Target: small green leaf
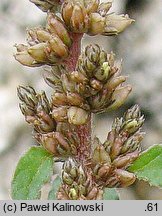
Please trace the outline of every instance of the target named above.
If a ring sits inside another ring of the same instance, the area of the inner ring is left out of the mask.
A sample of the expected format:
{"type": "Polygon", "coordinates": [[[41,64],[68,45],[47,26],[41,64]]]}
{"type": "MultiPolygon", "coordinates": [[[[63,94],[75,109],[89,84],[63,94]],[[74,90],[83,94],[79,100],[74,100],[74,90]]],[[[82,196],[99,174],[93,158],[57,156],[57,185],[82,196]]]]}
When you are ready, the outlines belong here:
{"type": "Polygon", "coordinates": [[[51,175],[52,177],[53,169],[53,156],[46,151],[46,150],[41,147],[31,147],[20,160],[18,163],[12,182],[11,187],[11,195],[13,199],[22,200],[30,200],[39,199],[40,197],[40,191],[43,185],[50,180],[51,175]]]}
{"type": "Polygon", "coordinates": [[[150,185],[161,187],[162,187],[162,145],[156,145],[146,150],[148,151],[143,152],[137,160],[129,167],[129,171],[135,173],[138,179],[147,181],[151,184],[150,185]]]}
{"type": "Polygon", "coordinates": [[[119,200],[119,195],[116,189],[114,188],[106,188],[105,190],[104,188],[103,200],[119,200]]]}
{"type": "Polygon", "coordinates": [[[57,200],[56,195],[57,192],[61,184],[61,179],[58,175],[54,180],[52,184],[52,188],[50,192],[49,193],[48,200],[57,200]]]}

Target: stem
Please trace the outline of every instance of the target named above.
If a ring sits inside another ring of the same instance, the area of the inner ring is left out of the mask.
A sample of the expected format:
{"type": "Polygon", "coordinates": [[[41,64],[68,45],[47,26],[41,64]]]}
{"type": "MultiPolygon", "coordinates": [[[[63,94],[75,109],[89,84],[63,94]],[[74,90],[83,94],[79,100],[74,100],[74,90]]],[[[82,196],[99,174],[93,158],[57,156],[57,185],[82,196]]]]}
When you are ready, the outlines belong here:
{"type": "Polygon", "coordinates": [[[90,118],[87,124],[79,126],[78,127],[78,135],[80,139],[79,145],[78,146],[76,160],[83,163],[83,164],[87,164],[86,163],[90,157],[91,149],[91,115],[90,118]]]}
{"type": "MultiPolygon", "coordinates": [[[[91,150],[91,114],[90,117],[87,123],[87,124],[79,126],[78,126],[77,130],[78,136],[80,140],[77,151],[77,154],[75,158],[78,162],[82,162],[84,165],[87,162],[90,156],[91,150]]],[[[71,33],[71,37],[73,41],[73,43],[70,52],[70,56],[65,63],[68,69],[68,70],[73,71],[76,69],[76,65],[81,52],[81,40],[83,36],[83,34],[77,34],[71,33]]]]}
{"type": "Polygon", "coordinates": [[[83,36],[83,34],[81,34],[71,33],[70,35],[73,41],[73,42],[72,46],[70,50],[70,54],[68,58],[65,62],[65,66],[66,65],[68,70],[73,71],[75,71],[77,62],[81,52],[81,40],[83,36]]]}

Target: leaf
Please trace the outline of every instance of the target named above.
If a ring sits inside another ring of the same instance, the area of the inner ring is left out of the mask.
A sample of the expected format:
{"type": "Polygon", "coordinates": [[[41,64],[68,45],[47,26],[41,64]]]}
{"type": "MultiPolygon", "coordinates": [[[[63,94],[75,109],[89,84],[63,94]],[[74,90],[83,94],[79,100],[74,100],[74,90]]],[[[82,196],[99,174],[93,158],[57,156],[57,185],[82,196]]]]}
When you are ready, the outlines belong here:
{"type": "Polygon", "coordinates": [[[11,184],[11,195],[13,199],[22,200],[30,200],[39,199],[40,197],[40,191],[42,186],[49,181],[51,176],[52,176],[53,170],[53,156],[44,149],[41,147],[32,147],[25,154],[19,161],[11,184]]]}
{"type": "Polygon", "coordinates": [[[103,200],[119,200],[119,195],[116,189],[114,188],[106,188],[105,190],[104,188],[103,200]]]}
{"type": "Polygon", "coordinates": [[[48,200],[57,200],[56,196],[57,190],[58,192],[59,187],[61,184],[61,179],[58,175],[54,180],[52,184],[52,188],[50,192],[49,193],[48,200]]]}
{"type": "Polygon", "coordinates": [[[147,181],[151,184],[150,185],[161,187],[162,187],[162,145],[156,145],[146,150],[148,151],[143,152],[137,160],[129,167],[129,171],[135,173],[138,179],[147,181]]]}

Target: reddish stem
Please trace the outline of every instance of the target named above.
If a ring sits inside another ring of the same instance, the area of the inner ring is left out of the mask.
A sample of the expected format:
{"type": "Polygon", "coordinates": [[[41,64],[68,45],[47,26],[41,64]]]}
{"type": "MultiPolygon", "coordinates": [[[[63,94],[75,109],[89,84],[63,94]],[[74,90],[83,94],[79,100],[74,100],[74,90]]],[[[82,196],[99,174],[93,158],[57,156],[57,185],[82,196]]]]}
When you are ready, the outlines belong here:
{"type": "Polygon", "coordinates": [[[76,65],[80,54],[81,52],[81,40],[83,36],[83,34],[79,34],[71,33],[71,37],[73,41],[73,42],[72,46],[70,50],[70,54],[68,58],[65,63],[67,67],[70,71],[74,71],[76,69],[76,65]]]}
{"type": "Polygon", "coordinates": [[[91,148],[91,118],[90,118],[87,124],[79,126],[78,127],[78,135],[80,139],[80,143],[79,143],[77,151],[76,160],[83,163],[84,164],[86,164],[89,158],[90,158],[91,148]]]}
{"type": "MultiPolygon", "coordinates": [[[[78,162],[86,163],[90,156],[91,150],[91,115],[88,122],[88,123],[84,125],[78,126],[77,130],[78,136],[80,140],[77,151],[77,154],[75,158],[78,162]]],[[[83,34],[76,34],[72,33],[71,36],[73,43],[70,52],[70,57],[67,59],[66,64],[67,68],[71,71],[73,71],[76,69],[76,65],[81,52],[81,40],[83,36],[83,34]]]]}

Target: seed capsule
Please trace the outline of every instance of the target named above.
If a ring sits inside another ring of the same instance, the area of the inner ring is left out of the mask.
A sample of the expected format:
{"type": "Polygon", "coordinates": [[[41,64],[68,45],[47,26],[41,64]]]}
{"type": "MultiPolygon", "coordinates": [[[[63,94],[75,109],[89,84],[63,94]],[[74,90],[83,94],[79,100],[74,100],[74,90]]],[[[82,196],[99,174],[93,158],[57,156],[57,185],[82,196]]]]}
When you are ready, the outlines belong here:
{"type": "Polygon", "coordinates": [[[67,118],[68,108],[66,106],[62,107],[54,108],[52,112],[52,117],[58,122],[67,121],[67,118]]]}
{"type": "Polygon", "coordinates": [[[101,165],[101,169],[100,167],[97,174],[97,178],[101,179],[105,178],[109,175],[111,168],[111,166],[109,166],[106,164],[102,166],[101,165]]]}
{"type": "Polygon", "coordinates": [[[60,18],[55,15],[51,13],[49,13],[47,19],[47,28],[52,34],[56,34],[63,42],[63,43],[69,47],[70,47],[72,43],[69,35],[68,32],[65,27],[63,23],[60,18]]]}
{"type": "Polygon", "coordinates": [[[71,92],[67,93],[67,99],[70,104],[74,106],[81,106],[84,102],[84,100],[79,94],[75,93],[69,93],[71,92]]]}
{"type": "Polygon", "coordinates": [[[57,92],[52,96],[52,104],[55,106],[63,105],[67,105],[68,103],[66,94],[57,92]]]}
{"type": "Polygon", "coordinates": [[[114,14],[109,14],[104,18],[106,19],[105,22],[106,23],[103,33],[103,35],[116,35],[124,31],[134,20],[129,18],[129,16],[127,15],[117,15],[113,13],[114,14]]]}
{"type": "Polygon", "coordinates": [[[39,62],[43,62],[47,61],[47,57],[45,52],[45,48],[47,48],[47,44],[45,43],[40,43],[38,44],[33,46],[28,49],[28,52],[32,58],[36,59],[35,60],[39,62]]]}
{"type": "Polygon", "coordinates": [[[126,167],[132,163],[132,162],[138,158],[139,154],[139,152],[137,151],[130,153],[124,156],[119,157],[117,158],[113,161],[113,165],[118,168],[121,168],[126,167]]]}
{"type": "Polygon", "coordinates": [[[108,109],[109,111],[112,110],[119,108],[126,100],[132,89],[133,88],[129,85],[122,87],[116,89],[113,94],[112,97],[112,101],[114,101],[114,102],[108,109]]]}
{"type": "Polygon", "coordinates": [[[88,32],[90,35],[96,35],[101,34],[104,30],[105,22],[105,18],[103,17],[98,13],[92,13],[90,17],[90,24],[88,32]]]}
{"type": "Polygon", "coordinates": [[[67,114],[69,123],[72,124],[77,125],[81,125],[86,123],[88,119],[88,112],[87,112],[84,110],[80,108],[72,106],[73,107],[70,107],[67,114]]]}
{"type": "Polygon", "coordinates": [[[19,52],[14,55],[15,59],[20,63],[25,66],[32,67],[37,67],[41,65],[37,62],[36,62],[34,58],[30,56],[27,50],[19,52]]]}
{"type": "Polygon", "coordinates": [[[109,154],[105,151],[104,147],[102,145],[97,147],[95,148],[97,149],[95,149],[92,157],[94,162],[94,163],[99,164],[97,163],[104,164],[110,165],[111,161],[109,154]]]}
{"type": "Polygon", "coordinates": [[[117,169],[116,171],[115,169],[115,174],[116,174],[119,180],[122,187],[127,187],[131,185],[135,182],[136,178],[136,176],[132,173],[125,171],[126,170],[117,169]]]}
{"type": "Polygon", "coordinates": [[[49,44],[52,50],[55,54],[55,55],[59,57],[66,58],[68,55],[68,48],[66,46],[59,37],[53,36],[51,40],[49,40],[49,44]]]}
{"type": "Polygon", "coordinates": [[[97,193],[98,195],[98,191],[97,187],[95,187],[88,193],[87,200],[92,200],[96,199],[97,193]]]}

